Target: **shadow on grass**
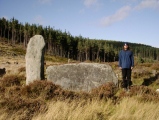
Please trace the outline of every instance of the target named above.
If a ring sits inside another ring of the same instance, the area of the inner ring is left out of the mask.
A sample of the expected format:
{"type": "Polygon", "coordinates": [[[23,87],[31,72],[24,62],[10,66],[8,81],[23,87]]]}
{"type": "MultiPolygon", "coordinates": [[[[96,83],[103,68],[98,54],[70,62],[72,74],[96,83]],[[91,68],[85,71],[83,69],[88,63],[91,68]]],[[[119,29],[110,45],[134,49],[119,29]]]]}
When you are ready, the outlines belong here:
{"type": "Polygon", "coordinates": [[[159,77],[159,73],[158,73],[154,76],[149,78],[145,78],[142,84],[142,85],[147,86],[151,85],[152,83],[156,81],[159,77]]]}

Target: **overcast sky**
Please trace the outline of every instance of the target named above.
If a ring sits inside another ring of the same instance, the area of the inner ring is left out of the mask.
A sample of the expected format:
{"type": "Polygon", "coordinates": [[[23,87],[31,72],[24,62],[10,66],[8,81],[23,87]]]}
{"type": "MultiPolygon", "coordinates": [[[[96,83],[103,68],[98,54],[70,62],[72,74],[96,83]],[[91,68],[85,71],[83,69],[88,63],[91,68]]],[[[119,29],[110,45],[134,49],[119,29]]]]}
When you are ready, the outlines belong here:
{"type": "Polygon", "coordinates": [[[82,35],[83,37],[87,37],[91,39],[96,39],[111,40],[127,42],[138,43],[148,45],[159,48],[159,0],[0,0],[0,18],[4,17],[9,20],[14,17],[16,19],[25,24],[25,22],[39,24],[46,26],[50,26],[56,29],[61,29],[59,30],[70,32],[72,36],[77,36],[82,35]]]}

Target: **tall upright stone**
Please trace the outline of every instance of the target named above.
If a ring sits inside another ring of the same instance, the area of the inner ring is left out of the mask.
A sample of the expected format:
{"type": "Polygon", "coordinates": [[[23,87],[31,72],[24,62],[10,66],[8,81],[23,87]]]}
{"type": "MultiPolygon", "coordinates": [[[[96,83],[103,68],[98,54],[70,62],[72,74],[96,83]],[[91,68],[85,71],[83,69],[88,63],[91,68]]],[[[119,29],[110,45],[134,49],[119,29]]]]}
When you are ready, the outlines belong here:
{"type": "Polygon", "coordinates": [[[44,52],[45,42],[43,36],[39,35],[36,35],[31,38],[30,39],[30,40],[27,46],[27,50],[25,58],[26,60],[26,85],[27,85],[35,80],[40,80],[44,79],[44,52]]]}

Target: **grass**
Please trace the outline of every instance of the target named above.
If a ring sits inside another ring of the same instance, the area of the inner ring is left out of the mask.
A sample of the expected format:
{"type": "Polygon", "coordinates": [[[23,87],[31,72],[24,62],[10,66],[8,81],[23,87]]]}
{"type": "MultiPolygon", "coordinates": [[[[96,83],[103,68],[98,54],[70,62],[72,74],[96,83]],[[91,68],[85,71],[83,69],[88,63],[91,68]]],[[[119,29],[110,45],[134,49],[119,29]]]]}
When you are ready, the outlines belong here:
{"type": "Polygon", "coordinates": [[[115,110],[112,116],[110,116],[109,120],[124,120],[122,119],[127,120],[158,120],[159,118],[159,114],[157,114],[159,111],[159,103],[149,102],[142,102],[138,101],[138,99],[136,97],[139,97],[137,96],[132,98],[126,98],[122,99],[122,100],[119,104],[115,106],[115,110]]]}
{"type": "Polygon", "coordinates": [[[17,55],[25,55],[26,54],[26,50],[21,47],[14,47],[16,48],[12,48],[11,51],[15,51],[13,52],[17,55]]]}
{"type": "Polygon", "coordinates": [[[129,93],[122,91],[122,89],[117,89],[113,83],[108,83],[97,88],[92,90],[90,93],[76,92],[64,90],[59,86],[55,85],[51,82],[45,81],[46,80],[40,81],[35,81],[27,86],[22,84],[25,81],[24,76],[18,75],[11,75],[5,76],[0,79],[0,119],[10,119],[10,120],[14,119],[23,120],[23,119],[28,120],[44,120],[42,119],[49,120],[75,120],[73,119],[80,120],[121,120],[123,119],[128,120],[147,120],[151,119],[155,120],[159,119],[159,114],[158,116],[159,108],[156,106],[159,106],[159,93],[157,93],[152,89],[148,87],[144,86],[136,86],[132,87],[129,93]]]}
{"type": "Polygon", "coordinates": [[[52,56],[46,55],[45,58],[46,61],[57,62],[67,62],[67,60],[68,59],[64,58],[57,56],[52,56]]]}
{"type": "MultiPolygon", "coordinates": [[[[13,62],[17,59],[13,59],[11,55],[8,60],[12,59],[11,64],[2,64],[6,67],[10,68],[8,73],[1,78],[0,79],[0,120],[50,120],[124,120],[159,120],[159,94],[155,91],[159,86],[158,69],[159,71],[159,63],[137,63],[135,67],[132,72],[132,78],[134,86],[131,89],[129,93],[125,92],[121,88],[117,88],[113,83],[108,83],[94,89],[90,93],[80,92],[76,92],[64,90],[59,86],[45,80],[40,81],[38,80],[26,86],[25,83],[25,66],[23,65],[17,66],[22,62],[24,58],[20,61],[18,58],[18,65],[14,65],[13,62]],[[157,72],[153,75],[152,71],[156,71],[157,72]],[[12,70],[17,71],[12,73],[12,70]],[[142,84],[145,82],[145,85],[142,84]]],[[[46,65],[67,63],[67,59],[62,58],[53,56],[47,56],[46,54],[45,59],[47,63],[46,65]]],[[[21,50],[10,47],[4,43],[0,45],[4,53],[6,50],[17,55],[23,54],[24,50],[21,54],[21,50]]],[[[112,63],[108,63],[112,66],[113,70],[119,74],[121,72],[118,68],[118,62],[114,62],[112,63]]],[[[5,63],[5,57],[0,57],[1,62],[5,63]]]]}
{"type": "Polygon", "coordinates": [[[4,56],[8,55],[13,56],[21,55],[25,55],[26,51],[27,50],[23,49],[23,47],[19,45],[14,46],[7,43],[8,42],[2,42],[1,40],[0,44],[1,50],[3,53],[2,55],[4,56]]]}
{"type": "Polygon", "coordinates": [[[159,113],[158,115],[159,109],[159,103],[149,102],[142,102],[138,101],[137,96],[132,98],[127,97],[121,100],[118,104],[114,105],[111,100],[105,101],[93,100],[95,101],[79,101],[81,102],[75,101],[68,102],[66,101],[60,101],[48,103],[48,105],[49,107],[47,112],[43,114],[39,114],[32,119],[35,120],[44,120],[42,119],[51,120],[76,120],[123,120],[151,120],[158,120],[159,118],[159,113]]]}
{"type": "Polygon", "coordinates": [[[74,100],[70,102],[69,101],[65,101],[49,102],[48,105],[49,107],[47,112],[43,114],[39,114],[32,119],[35,120],[43,119],[50,120],[83,120],[104,120],[108,119],[109,116],[107,116],[113,112],[113,105],[110,100],[106,102],[104,101],[95,100],[91,101],[82,100],[80,101],[74,100]]]}
{"type": "MultiPolygon", "coordinates": [[[[4,57],[7,56],[12,57],[10,58],[16,57],[16,58],[20,56],[25,56],[26,52],[26,49],[25,49],[20,45],[11,46],[11,45],[4,42],[2,42],[0,41],[0,55],[4,57]]],[[[60,63],[67,63],[68,61],[68,59],[66,58],[61,57],[57,56],[47,55],[45,53],[45,61],[60,63]]],[[[70,60],[73,62],[74,62],[74,60],[70,60]]],[[[1,41],[2,38],[0,38],[1,41]]]]}

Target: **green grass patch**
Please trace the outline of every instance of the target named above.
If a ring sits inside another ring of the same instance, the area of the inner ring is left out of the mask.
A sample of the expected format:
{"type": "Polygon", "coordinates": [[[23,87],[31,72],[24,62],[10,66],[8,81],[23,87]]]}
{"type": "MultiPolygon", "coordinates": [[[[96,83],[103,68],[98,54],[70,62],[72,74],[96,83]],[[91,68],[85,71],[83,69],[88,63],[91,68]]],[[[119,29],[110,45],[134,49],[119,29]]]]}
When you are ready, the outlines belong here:
{"type": "Polygon", "coordinates": [[[65,58],[57,56],[53,56],[45,55],[45,59],[46,61],[57,62],[67,62],[68,61],[67,58],[65,58]]]}
{"type": "Polygon", "coordinates": [[[18,47],[14,47],[16,48],[11,48],[13,49],[9,50],[14,52],[14,54],[21,55],[25,55],[26,54],[26,50],[22,49],[24,48],[18,47]]]}

